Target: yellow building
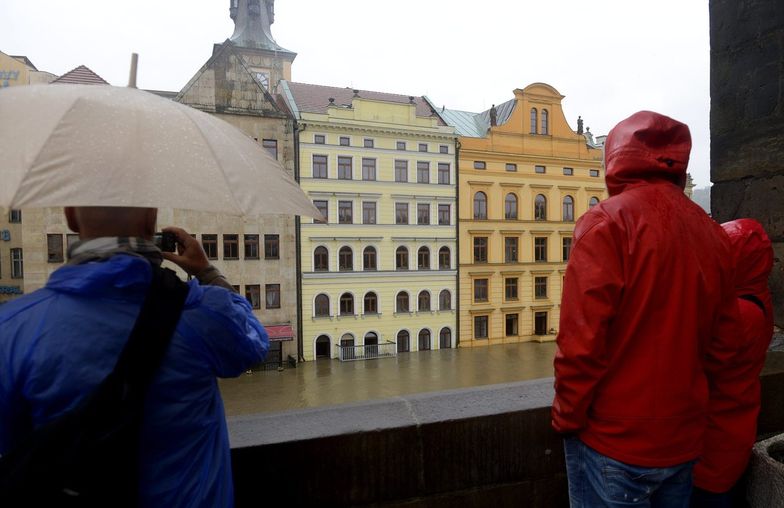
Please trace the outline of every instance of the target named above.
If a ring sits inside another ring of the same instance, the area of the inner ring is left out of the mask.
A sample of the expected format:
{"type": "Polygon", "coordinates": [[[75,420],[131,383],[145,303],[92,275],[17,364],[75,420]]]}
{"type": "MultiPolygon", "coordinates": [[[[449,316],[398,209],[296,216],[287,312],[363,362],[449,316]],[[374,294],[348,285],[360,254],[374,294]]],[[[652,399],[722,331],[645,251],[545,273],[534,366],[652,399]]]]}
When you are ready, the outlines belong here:
{"type": "Polygon", "coordinates": [[[548,84],[534,83],[523,89],[514,89],[514,98],[480,114],[438,109],[439,113],[449,125],[455,126],[459,135],[459,227],[460,347],[469,347],[535,340],[553,340],[557,331],[563,277],[571,246],[574,222],[591,206],[606,197],[601,149],[588,133],[582,134],[582,121],[578,121],[578,133],[569,127],[562,110],[560,93],[548,84]]]}
{"type": "Polygon", "coordinates": [[[326,224],[302,220],[301,228],[302,305],[304,358],[374,356],[379,354],[447,348],[456,346],[456,227],[455,192],[456,186],[454,129],[445,125],[422,97],[413,97],[281,81],[280,91],[299,124],[300,184],[326,218],[326,224]]]}
{"type": "Polygon", "coordinates": [[[8,55],[0,51],[0,88],[15,86],[28,85],[42,83],[48,83],[55,79],[57,76],[51,73],[39,71],[31,61],[25,56],[14,56],[8,55]]]}

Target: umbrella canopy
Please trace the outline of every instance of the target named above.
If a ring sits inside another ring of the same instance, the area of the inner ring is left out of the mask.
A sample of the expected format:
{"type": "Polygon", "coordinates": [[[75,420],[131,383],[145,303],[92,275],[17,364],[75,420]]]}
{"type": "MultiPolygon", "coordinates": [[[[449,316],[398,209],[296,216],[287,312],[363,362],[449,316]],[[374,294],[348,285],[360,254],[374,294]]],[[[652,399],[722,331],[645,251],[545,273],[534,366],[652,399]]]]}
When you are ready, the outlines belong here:
{"type": "Polygon", "coordinates": [[[320,218],[320,214],[294,180],[265,150],[240,130],[211,115],[138,89],[95,85],[34,85],[0,90],[0,198],[0,207],[14,208],[64,206],[121,206],[188,209],[252,216],[267,214],[295,214],[320,218]]]}

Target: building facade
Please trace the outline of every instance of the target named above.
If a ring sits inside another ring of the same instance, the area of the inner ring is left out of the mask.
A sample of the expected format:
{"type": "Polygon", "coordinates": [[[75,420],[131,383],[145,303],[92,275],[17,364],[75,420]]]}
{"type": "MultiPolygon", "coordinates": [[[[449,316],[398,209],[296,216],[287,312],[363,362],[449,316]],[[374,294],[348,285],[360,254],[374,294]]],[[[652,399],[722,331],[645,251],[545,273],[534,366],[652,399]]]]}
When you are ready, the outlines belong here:
{"type": "Polygon", "coordinates": [[[557,332],[563,277],[571,249],[574,225],[579,216],[606,197],[601,149],[582,133],[582,120],[576,133],[569,127],[561,108],[562,95],[549,85],[535,82],[524,89],[514,89],[514,98],[479,114],[448,110],[438,111],[447,123],[456,127],[459,135],[459,221],[460,347],[471,347],[515,342],[553,340],[557,332]]]}
{"type": "Polygon", "coordinates": [[[302,306],[304,359],[339,357],[342,351],[351,356],[354,347],[372,348],[386,344],[399,353],[456,347],[456,185],[454,129],[445,125],[423,98],[287,82],[282,82],[280,89],[299,125],[300,185],[321,211],[326,221],[304,221],[301,225],[302,306]]]}

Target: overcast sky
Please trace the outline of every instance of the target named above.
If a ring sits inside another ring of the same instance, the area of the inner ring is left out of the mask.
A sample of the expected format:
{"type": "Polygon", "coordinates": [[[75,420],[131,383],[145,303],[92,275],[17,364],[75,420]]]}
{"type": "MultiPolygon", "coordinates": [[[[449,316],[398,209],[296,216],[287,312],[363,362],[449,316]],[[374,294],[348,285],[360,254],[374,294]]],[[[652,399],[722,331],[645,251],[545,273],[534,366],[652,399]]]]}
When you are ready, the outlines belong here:
{"type": "MultiPolygon", "coordinates": [[[[477,112],[512,98],[512,90],[536,82],[547,82],[564,95],[563,109],[573,130],[580,114],[595,135],[605,134],[620,120],[641,109],[652,109],[686,122],[691,128],[694,145],[689,169],[698,187],[709,185],[709,59],[708,0],[596,0],[592,2],[573,0],[417,0],[276,0],[273,34],[278,44],[298,54],[291,73],[294,81],[413,95],[428,95],[437,105],[477,112]]],[[[233,31],[228,0],[0,0],[0,52],[26,56],[40,69],[60,75],[79,65],[86,65],[113,85],[126,85],[131,52],[140,53],[138,87],[176,91],[181,89],[210,56],[213,44],[227,39],[233,31]]]]}

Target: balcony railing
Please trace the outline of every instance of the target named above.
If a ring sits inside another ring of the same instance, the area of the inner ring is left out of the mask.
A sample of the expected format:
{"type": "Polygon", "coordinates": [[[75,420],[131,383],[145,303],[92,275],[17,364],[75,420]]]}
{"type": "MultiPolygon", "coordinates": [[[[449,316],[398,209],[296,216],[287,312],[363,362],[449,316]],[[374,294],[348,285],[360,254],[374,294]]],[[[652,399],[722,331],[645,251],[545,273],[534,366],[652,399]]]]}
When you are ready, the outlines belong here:
{"type": "Polygon", "coordinates": [[[397,347],[395,342],[388,341],[381,344],[375,345],[337,345],[338,351],[338,358],[342,361],[366,360],[379,358],[394,357],[397,355],[397,347]]]}

